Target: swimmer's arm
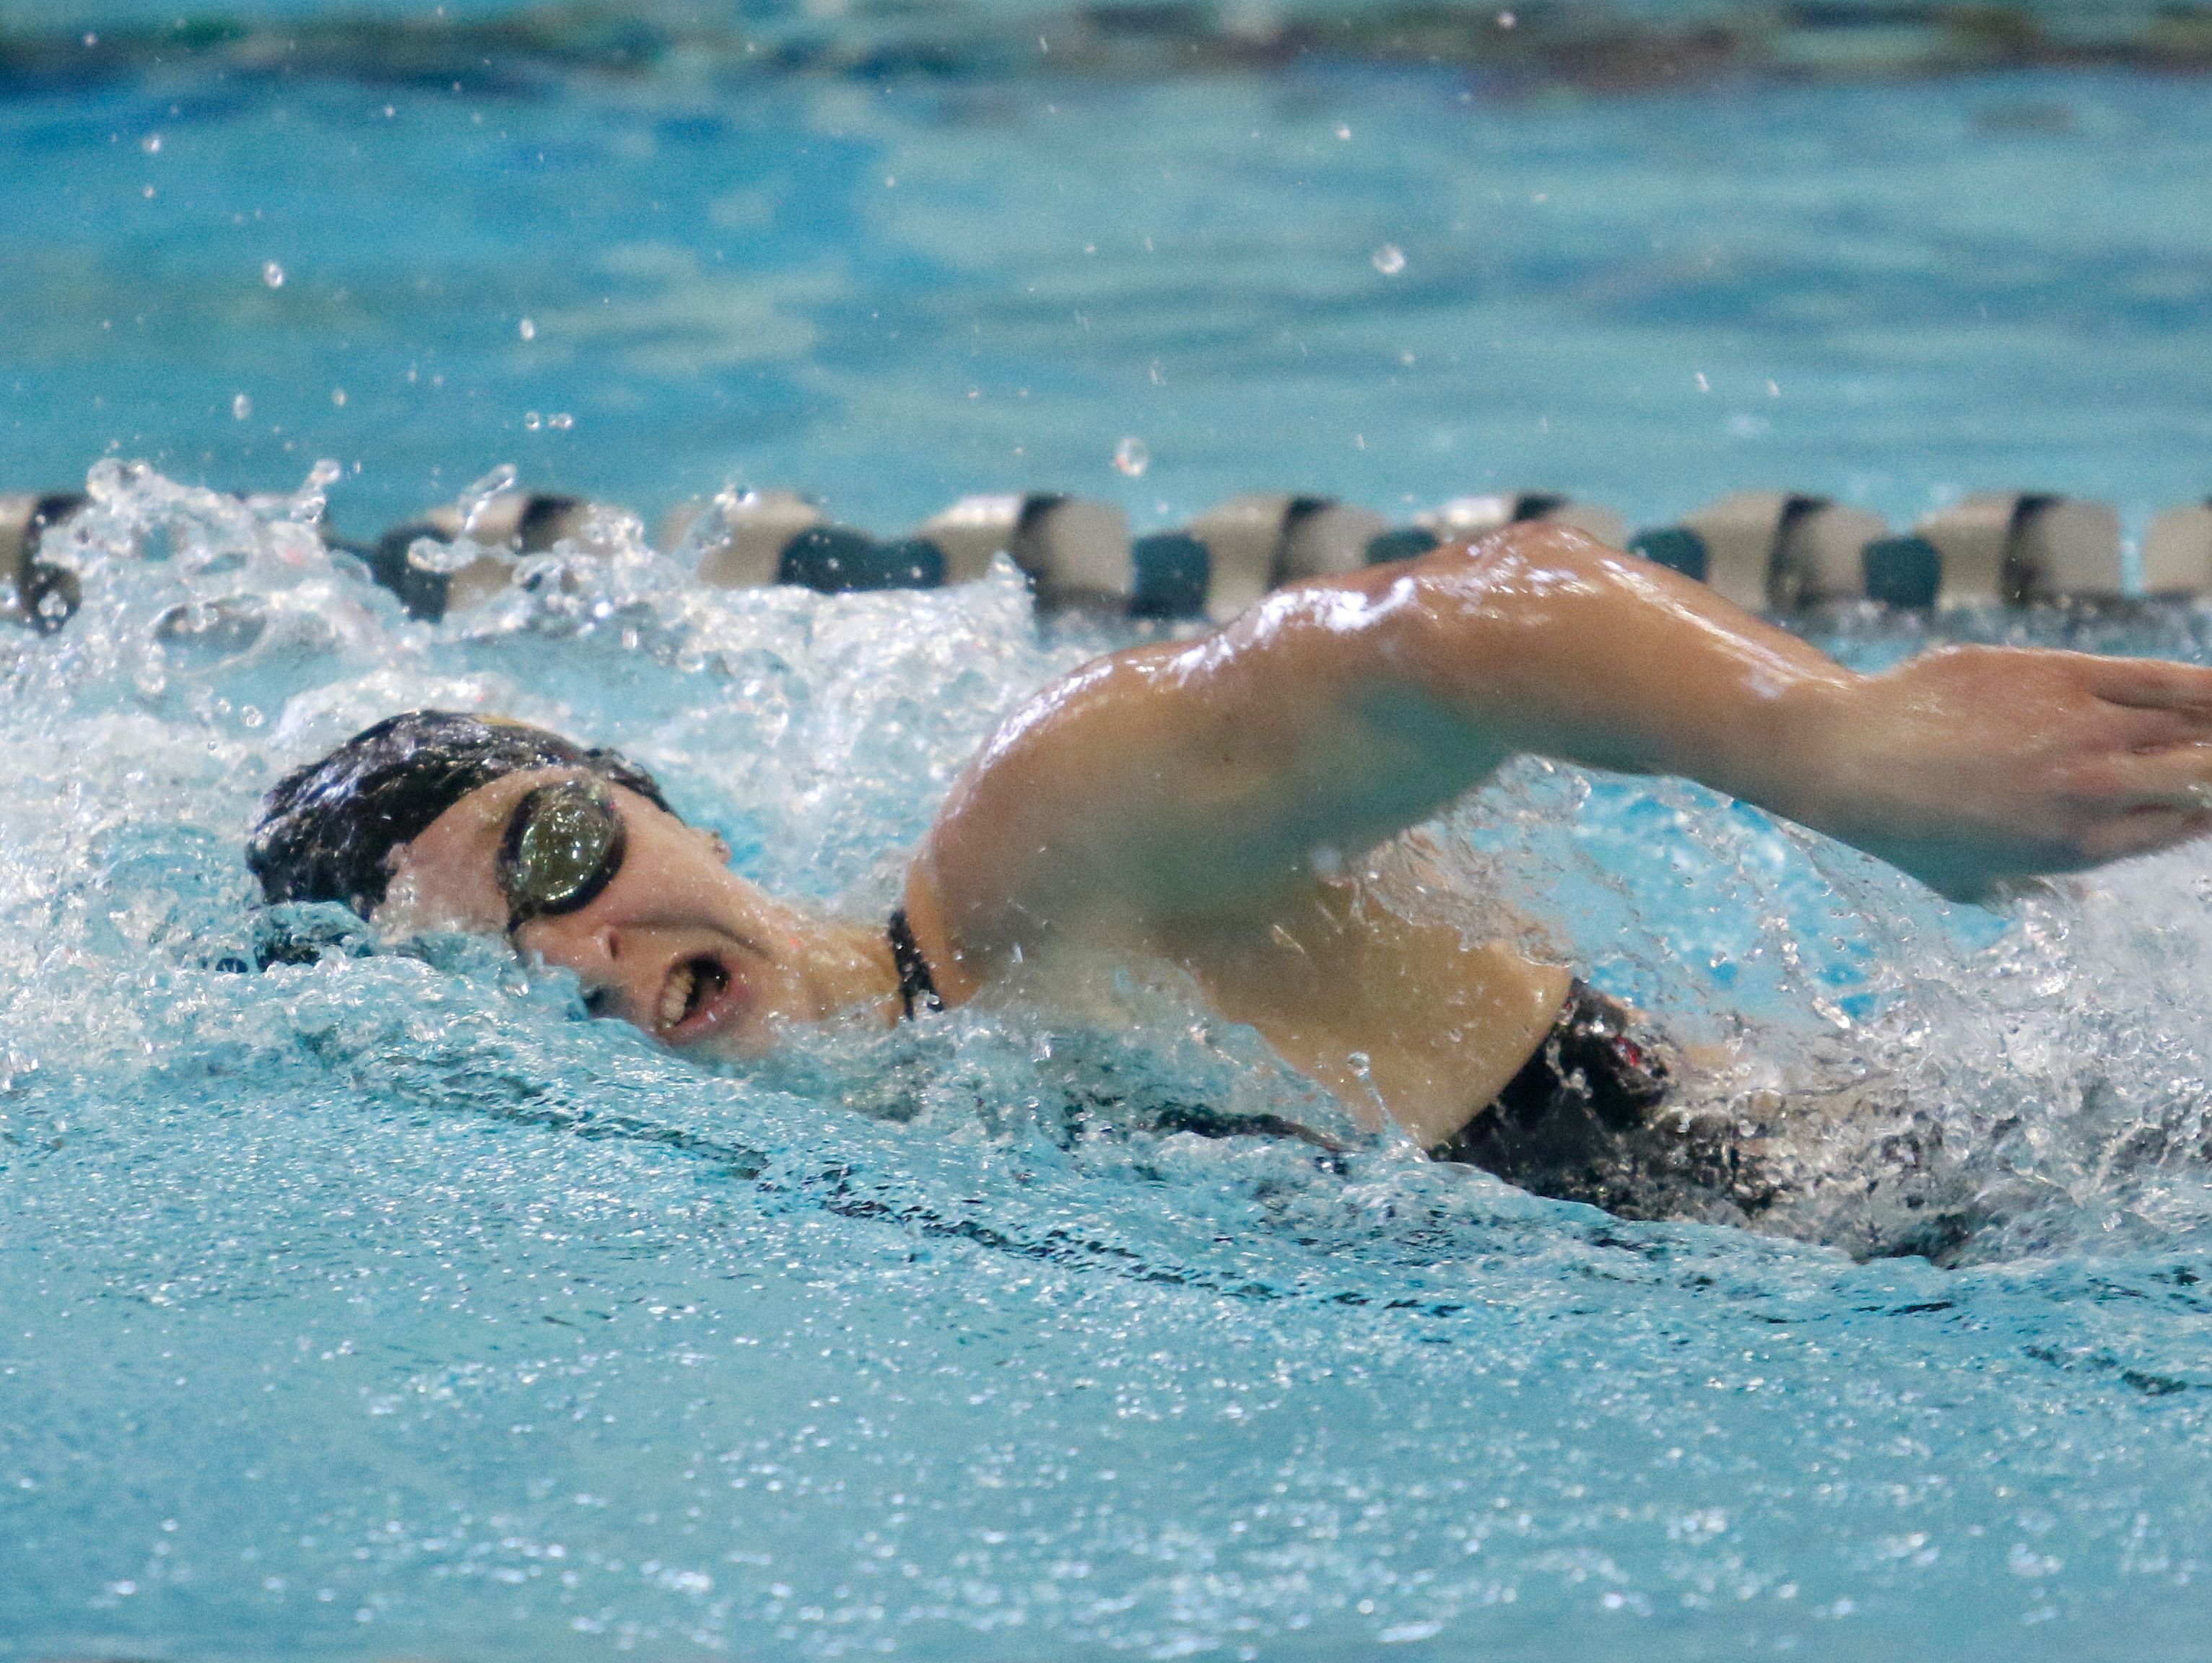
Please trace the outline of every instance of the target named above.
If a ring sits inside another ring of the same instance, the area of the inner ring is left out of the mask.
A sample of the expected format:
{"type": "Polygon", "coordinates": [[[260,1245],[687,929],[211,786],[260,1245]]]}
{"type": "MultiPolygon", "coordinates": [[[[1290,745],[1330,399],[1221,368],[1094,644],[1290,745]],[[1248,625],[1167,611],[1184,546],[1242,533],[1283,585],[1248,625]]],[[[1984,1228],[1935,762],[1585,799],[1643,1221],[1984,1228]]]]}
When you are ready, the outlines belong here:
{"type": "Polygon", "coordinates": [[[1875,677],[1858,676],[1688,579],[1563,528],[1534,525],[1373,571],[1282,590],[1204,641],[1115,654],[1048,689],[993,740],[955,791],[925,850],[921,870],[981,935],[1006,938],[1099,910],[1180,920],[1257,913],[1298,883],[1437,811],[1520,751],[1625,771],[1687,776],[1861,846],[1952,895],[1973,895],[2010,876],[2076,868],[2171,843],[2212,828],[2191,789],[2212,776],[2212,670],[2063,653],[1954,647],[1875,677]]]}
{"type": "Polygon", "coordinates": [[[1954,897],[1974,898],[2010,877],[2081,868],[2175,844],[2212,830],[2203,792],[2212,780],[2212,670],[2169,662],[1966,646],[1926,653],[1881,675],[1859,676],[1694,581],[1561,528],[1539,527],[1423,565],[1425,674],[1512,748],[1626,771],[1690,777],[1862,847],[1954,897]]]}

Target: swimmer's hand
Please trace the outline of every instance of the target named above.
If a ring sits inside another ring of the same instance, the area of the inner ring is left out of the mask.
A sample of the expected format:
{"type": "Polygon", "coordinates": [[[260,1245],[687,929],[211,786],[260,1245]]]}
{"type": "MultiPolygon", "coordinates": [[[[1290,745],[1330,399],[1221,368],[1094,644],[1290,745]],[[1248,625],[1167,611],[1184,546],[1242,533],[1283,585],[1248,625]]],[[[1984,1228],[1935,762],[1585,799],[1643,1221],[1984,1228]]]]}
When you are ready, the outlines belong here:
{"type": "Polygon", "coordinates": [[[1954,900],[1991,900],[2025,877],[2081,869],[2164,848],[2212,831],[2212,670],[2178,664],[2035,650],[1960,646],[1933,652],[1884,673],[1829,689],[1802,752],[1803,801],[1774,805],[1895,865],[1954,900]]]}

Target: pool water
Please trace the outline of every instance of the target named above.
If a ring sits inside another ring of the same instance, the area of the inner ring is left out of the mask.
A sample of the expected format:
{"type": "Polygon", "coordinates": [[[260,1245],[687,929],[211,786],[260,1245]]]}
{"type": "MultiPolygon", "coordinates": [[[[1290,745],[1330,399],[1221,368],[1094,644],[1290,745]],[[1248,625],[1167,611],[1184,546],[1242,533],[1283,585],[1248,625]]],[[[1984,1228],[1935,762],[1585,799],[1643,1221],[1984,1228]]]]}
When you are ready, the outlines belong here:
{"type": "MultiPolygon", "coordinates": [[[[82,570],[86,604],[63,631],[0,640],[0,1657],[191,1660],[1182,1656],[2164,1657],[2196,1655],[2212,1553],[2212,864],[2190,849],[1981,909],[1949,907],[1860,858],[1689,786],[1522,763],[1388,859],[1392,903],[1480,921],[1492,895],[1522,895],[1593,976],[1694,1040],[1739,1039],[1784,1078],[1870,1105],[1819,1150],[1830,1176],[1771,1234],[1610,1220],[1372,1140],[1334,1162],[1304,1145],[1161,1131],[1182,1104],[1338,1123],[1320,1096],[1165,977],[1135,976],[1094,1023],[969,1009],[891,1034],[830,1029],[749,1068],[703,1071],[580,1011],[573,983],[458,938],[258,971],[240,830],[276,775],[381,714],[420,703],[501,710],[629,749],[763,882],[872,918],[956,768],[1022,696],[1124,634],[1036,617],[1016,578],[915,596],[705,591],[611,515],[611,558],[552,555],[508,600],[434,626],[410,622],[314,535],[318,513],[370,531],[514,460],[527,479],[651,511],[731,477],[810,487],[884,531],[976,487],[1075,487],[1166,524],[1231,489],[1290,483],[1397,508],[1490,483],[1564,484],[1657,519],[1723,488],[1783,478],[1908,515],[1960,488],[2016,482],[2107,493],[2142,516],[2202,489],[2201,88],[2094,73],[1505,105],[1430,70],[1334,64],[1133,84],[580,80],[550,97],[446,96],[343,78],[196,85],[188,63],[88,92],[0,100],[7,486],[91,480],[96,505],[47,551],[82,570]],[[1928,1158],[1911,1183],[1884,1161],[1903,1135],[1928,1158]],[[1132,434],[1154,458],[1136,479],[1109,466],[1132,434]],[[204,483],[292,494],[250,510],[204,483]]],[[[1942,638],[2014,638],[2206,658],[2212,611],[2172,607],[1814,621],[1827,645],[1871,668],[1942,638]]]]}
{"type": "Polygon", "coordinates": [[[1118,501],[1141,528],[1174,523],[1233,490],[1326,490],[1401,514],[1464,491],[1539,487],[1581,492],[1650,525],[1747,484],[1825,491],[1906,519],[1966,489],[2032,487],[2113,497],[2131,521],[2207,491],[2202,368],[2212,349],[2212,109],[2197,79],[2052,71],[1834,86],[1713,84],[1625,97],[1497,87],[1455,70],[1315,55],[1265,70],[1105,80],[1039,70],[1025,76],[772,74],[753,56],[668,59],[653,73],[498,74],[427,86],[371,39],[325,76],[211,66],[157,40],[134,72],[79,83],[26,76],[0,103],[0,282],[14,303],[0,369],[0,445],[10,489],[69,486],[111,452],[228,489],[289,489],[319,456],[349,467],[331,512],[343,529],[372,535],[512,461],[527,485],[600,496],[647,515],[731,481],[811,490],[853,522],[890,535],[969,490],[1073,489],[1118,501]],[[1151,458],[1135,478],[1113,466],[1131,436],[1151,458]]]}

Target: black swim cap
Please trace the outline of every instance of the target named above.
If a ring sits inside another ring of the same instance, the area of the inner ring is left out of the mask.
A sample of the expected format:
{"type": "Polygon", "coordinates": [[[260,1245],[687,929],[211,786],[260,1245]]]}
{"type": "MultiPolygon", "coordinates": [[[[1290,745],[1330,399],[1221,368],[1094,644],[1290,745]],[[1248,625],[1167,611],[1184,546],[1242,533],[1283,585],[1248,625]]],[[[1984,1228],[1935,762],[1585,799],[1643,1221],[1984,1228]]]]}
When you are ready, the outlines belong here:
{"type": "Polygon", "coordinates": [[[412,841],[467,793],[509,774],[543,768],[579,768],[668,809],[661,792],[649,774],[612,750],[580,746],[549,731],[521,723],[424,709],[393,716],[362,731],[325,757],[290,774],[268,793],[246,847],[246,859],[270,903],[338,901],[366,917],[384,899],[390,876],[386,860],[393,849],[412,841]]]}

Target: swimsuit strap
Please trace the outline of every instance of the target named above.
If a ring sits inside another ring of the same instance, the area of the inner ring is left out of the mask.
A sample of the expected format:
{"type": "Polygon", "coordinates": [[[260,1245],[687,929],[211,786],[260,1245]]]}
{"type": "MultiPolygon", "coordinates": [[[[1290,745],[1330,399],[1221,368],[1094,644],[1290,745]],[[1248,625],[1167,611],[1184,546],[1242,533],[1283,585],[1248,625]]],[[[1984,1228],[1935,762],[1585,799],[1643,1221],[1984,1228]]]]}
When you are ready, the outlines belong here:
{"type": "Polygon", "coordinates": [[[887,936],[899,978],[897,991],[902,1002],[905,1019],[914,1018],[919,1000],[925,1010],[941,1011],[944,1006],[926,959],[914,936],[904,908],[895,908],[888,920],[887,936]]]}

